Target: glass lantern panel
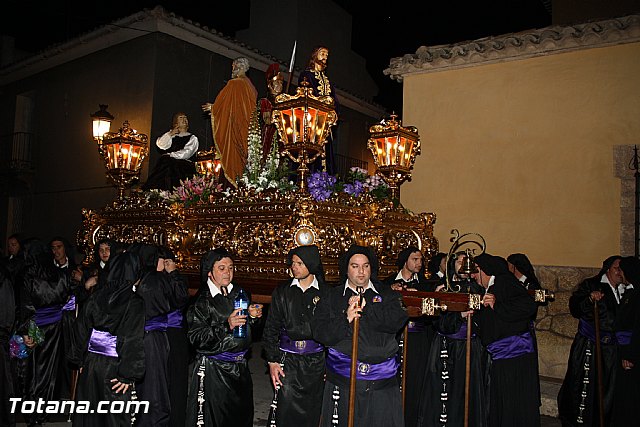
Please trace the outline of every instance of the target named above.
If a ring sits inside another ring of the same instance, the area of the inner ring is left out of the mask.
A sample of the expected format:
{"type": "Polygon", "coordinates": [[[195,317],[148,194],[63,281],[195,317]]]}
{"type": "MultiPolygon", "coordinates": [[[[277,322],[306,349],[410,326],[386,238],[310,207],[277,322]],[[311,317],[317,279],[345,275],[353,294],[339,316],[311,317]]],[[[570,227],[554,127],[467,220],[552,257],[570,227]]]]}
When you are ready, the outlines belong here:
{"type": "Polygon", "coordinates": [[[320,144],[322,142],[324,134],[328,116],[327,112],[317,110],[317,112],[312,140],[313,144],[314,143],[320,144]]]}
{"type": "Polygon", "coordinates": [[[111,123],[112,122],[98,119],[93,121],[93,138],[101,141],[105,133],[109,132],[111,123]]]}
{"type": "Polygon", "coordinates": [[[292,119],[293,113],[289,110],[282,110],[280,115],[281,119],[281,128],[284,129],[284,134],[280,136],[283,140],[283,144],[287,145],[292,143],[294,139],[294,127],[292,123],[292,119]]]}
{"type": "Polygon", "coordinates": [[[299,143],[303,142],[305,137],[304,134],[304,126],[306,118],[305,117],[305,112],[303,107],[292,107],[293,123],[293,143],[299,143]]]}
{"type": "Polygon", "coordinates": [[[411,149],[412,142],[405,137],[401,136],[398,139],[398,165],[402,167],[409,167],[409,156],[411,149]]]}
{"type": "Polygon", "coordinates": [[[136,145],[131,145],[129,151],[129,159],[130,163],[128,169],[134,171],[138,170],[141,166],[141,162],[143,147],[136,145]]]}

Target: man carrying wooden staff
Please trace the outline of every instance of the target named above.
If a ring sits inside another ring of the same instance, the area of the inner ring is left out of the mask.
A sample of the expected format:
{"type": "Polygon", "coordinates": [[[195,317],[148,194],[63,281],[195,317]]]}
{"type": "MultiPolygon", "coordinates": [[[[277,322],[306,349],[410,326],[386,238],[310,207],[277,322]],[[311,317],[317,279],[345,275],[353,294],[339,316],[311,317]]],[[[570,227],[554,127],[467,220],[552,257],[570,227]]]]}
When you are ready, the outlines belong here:
{"type": "Polygon", "coordinates": [[[377,278],[378,263],[373,249],[353,244],[341,259],[340,270],[341,286],[330,289],[325,297],[320,298],[312,324],[314,339],[328,347],[327,372],[320,425],[324,427],[346,426],[349,412],[349,382],[353,340],[357,339],[358,346],[356,384],[355,389],[354,426],[375,426],[404,427],[400,389],[396,375],[398,367],[396,356],[398,349],[396,335],[408,320],[408,316],[402,305],[401,295],[380,283],[377,278]],[[357,317],[359,325],[359,335],[354,337],[353,325],[357,317]],[[360,289],[363,297],[357,296],[360,289]]]}

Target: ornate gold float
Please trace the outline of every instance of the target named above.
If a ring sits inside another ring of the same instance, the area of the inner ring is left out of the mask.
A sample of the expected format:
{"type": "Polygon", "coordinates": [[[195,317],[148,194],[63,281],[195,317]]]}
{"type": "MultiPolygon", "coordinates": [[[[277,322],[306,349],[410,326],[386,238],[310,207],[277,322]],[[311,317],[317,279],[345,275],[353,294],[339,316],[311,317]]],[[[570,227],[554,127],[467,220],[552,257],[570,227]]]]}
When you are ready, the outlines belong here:
{"type": "MultiPolygon", "coordinates": [[[[119,184],[120,197],[104,208],[96,210],[83,209],[83,225],[78,234],[78,244],[87,256],[91,254],[95,243],[102,238],[110,238],[124,243],[143,242],[166,245],[175,252],[180,269],[192,279],[192,287],[198,287],[200,257],[207,251],[217,247],[224,247],[233,253],[235,258],[235,280],[250,288],[256,300],[268,300],[275,285],[289,276],[284,260],[288,250],[297,245],[318,244],[328,282],[338,282],[339,257],[353,243],[374,247],[380,261],[379,277],[384,277],[396,271],[395,261],[400,251],[411,245],[420,248],[428,260],[438,249],[438,243],[432,234],[436,216],[432,213],[412,213],[405,209],[397,199],[379,197],[373,192],[364,191],[356,195],[336,191],[330,197],[320,200],[314,197],[308,187],[299,183],[297,190],[257,189],[244,186],[223,190],[214,186],[215,179],[205,173],[200,180],[209,179],[211,192],[200,192],[198,197],[185,203],[161,197],[161,193],[134,190],[124,197],[124,185],[119,184]]],[[[308,87],[301,86],[295,96],[283,95],[277,97],[273,115],[282,143],[280,154],[290,158],[299,165],[299,181],[306,181],[307,166],[314,158],[324,155],[324,145],[330,126],[337,121],[331,100],[314,97],[308,87]]],[[[409,175],[419,148],[418,132],[411,128],[410,136],[417,149],[407,150],[399,175],[409,175]]],[[[397,172],[389,184],[395,192],[404,179],[397,179],[397,172]]],[[[404,131],[394,119],[392,132],[404,131]]],[[[388,145],[372,147],[376,155],[388,145]]],[[[202,153],[198,160],[206,160],[211,153],[202,153]]],[[[388,182],[388,173],[381,173],[388,182]]],[[[208,173],[211,168],[201,168],[208,173]]]]}

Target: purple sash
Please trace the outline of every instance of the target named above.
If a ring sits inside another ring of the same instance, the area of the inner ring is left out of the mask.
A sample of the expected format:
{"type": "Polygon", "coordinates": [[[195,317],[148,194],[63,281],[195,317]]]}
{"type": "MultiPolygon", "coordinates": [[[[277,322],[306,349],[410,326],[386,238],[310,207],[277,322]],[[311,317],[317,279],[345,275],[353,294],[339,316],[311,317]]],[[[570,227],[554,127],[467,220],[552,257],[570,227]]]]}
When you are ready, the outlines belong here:
{"type": "Polygon", "coordinates": [[[59,305],[49,306],[45,307],[37,308],[35,313],[34,320],[38,327],[40,327],[55,323],[60,321],[62,317],[62,306],[60,303],[59,305]]]}
{"type": "MultiPolygon", "coordinates": [[[[357,380],[367,380],[371,381],[391,378],[395,376],[399,365],[398,359],[394,356],[378,364],[369,364],[358,361],[356,377],[357,380]]],[[[351,357],[330,347],[326,361],[327,367],[333,372],[346,378],[350,378],[351,361],[351,357]]]]}
{"type": "Polygon", "coordinates": [[[75,295],[72,295],[68,300],[64,306],[62,308],[63,311],[71,311],[75,310],[76,306],[76,299],[75,295]]]}
{"type": "Polygon", "coordinates": [[[288,353],[303,354],[309,354],[321,352],[324,350],[324,346],[321,344],[311,339],[307,340],[292,340],[286,333],[282,333],[280,336],[279,346],[280,350],[288,353]]]}
{"type": "MultiPolygon", "coordinates": [[[[467,330],[467,323],[462,323],[461,326],[457,332],[452,334],[446,334],[439,332],[438,333],[439,335],[444,336],[451,339],[462,340],[466,340],[467,330]]],[[[476,334],[472,332],[471,338],[472,336],[472,338],[476,336],[476,334]]]]}
{"type": "Polygon", "coordinates": [[[156,331],[166,331],[168,323],[168,315],[160,315],[146,320],[145,325],[145,332],[156,331]]]}
{"type": "Polygon", "coordinates": [[[615,334],[618,344],[623,345],[628,345],[631,343],[632,335],[632,331],[617,331],[615,334]]]}
{"type": "Polygon", "coordinates": [[[107,332],[93,329],[89,342],[88,351],[94,353],[110,357],[119,357],[116,348],[117,336],[114,336],[107,332]]]}
{"type": "Polygon", "coordinates": [[[519,335],[515,335],[500,339],[491,343],[487,347],[487,351],[492,355],[492,360],[511,359],[527,354],[534,353],[535,351],[533,339],[530,332],[528,331],[519,335]]]}
{"type": "Polygon", "coordinates": [[[425,331],[425,327],[424,322],[423,320],[409,320],[408,325],[408,332],[412,333],[413,332],[421,332],[425,331]]]}
{"type": "MultiPolygon", "coordinates": [[[[580,318],[578,328],[578,333],[593,342],[595,342],[595,329],[594,325],[587,321],[580,318]]],[[[615,335],[610,332],[601,330],[600,335],[600,339],[601,343],[606,344],[615,344],[615,335]]]]}
{"type": "Polygon", "coordinates": [[[209,359],[214,359],[219,361],[230,362],[242,362],[245,360],[245,356],[248,350],[237,352],[225,352],[213,355],[208,356],[209,359]]]}
{"type": "Polygon", "coordinates": [[[167,316],[167,327],[172,328],[182,328],[183,315],[182,314],[181,310],[176,310],[172,312],[170,312],[167,316]]]}

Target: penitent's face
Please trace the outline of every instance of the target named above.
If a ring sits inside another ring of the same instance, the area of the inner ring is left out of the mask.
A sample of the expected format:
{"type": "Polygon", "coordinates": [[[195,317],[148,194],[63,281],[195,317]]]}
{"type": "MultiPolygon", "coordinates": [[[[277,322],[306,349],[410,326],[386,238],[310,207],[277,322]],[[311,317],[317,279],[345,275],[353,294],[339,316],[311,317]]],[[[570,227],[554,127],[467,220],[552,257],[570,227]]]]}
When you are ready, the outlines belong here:
{"type": "Polygon", "coordinates": [[[351,257],[349,261],[348,268],[348,279],[352,286],[360,286],[365,287],[368,285],[371,275],[371,268],[370,263],[368,257],[362,254],[356,254],[351,257]]]}
{"type": "Polygon", "coordinates": [[[9,238],[7,243],[8,245],[8,254],[13,256],[17,255],[20,249],[20,245],[17,239],[12,237],[13,238],[9,238]]]}
{"type": "Polygon", "coordinates": [[[410,255],[405,264],[406,269],[413,274],[419,273],[422,268],[423,261],[423,257],[421,252],[415,252],[410,255]]]}
{"type": "Polygon", "coordinates": [[[231,283],[233,278],[234,266],[233,262],[231,258],[225,257],[220,260],[215,262],[213,266],[211,271],[208,275],[214,284],[219,287],[222,286],[227,286],[231,283]]]}
{"type": "Polygon", "coordinates": [[[101,243],[99,246],[98,253],[101,261],[105,263],[109,260],[110,256],[110,247],[109,245],[105,243],[101,243]]]}
{"type": "Polygon", "coordinates": [[[301,258],[297,255],[293,255],[292,257],[291,270],[293,275],[296,279],[300,280],[304,279],[308,277],[310,273],[308,269],[301,258]]]}
{"type": "Polygon", "coordinates": [[[61,241],[56,240],[51,242],[51,248],[53,255],[54,259],[60,264],[61,264],[66,261],[66,253],[64,243],[61,241]]]}

